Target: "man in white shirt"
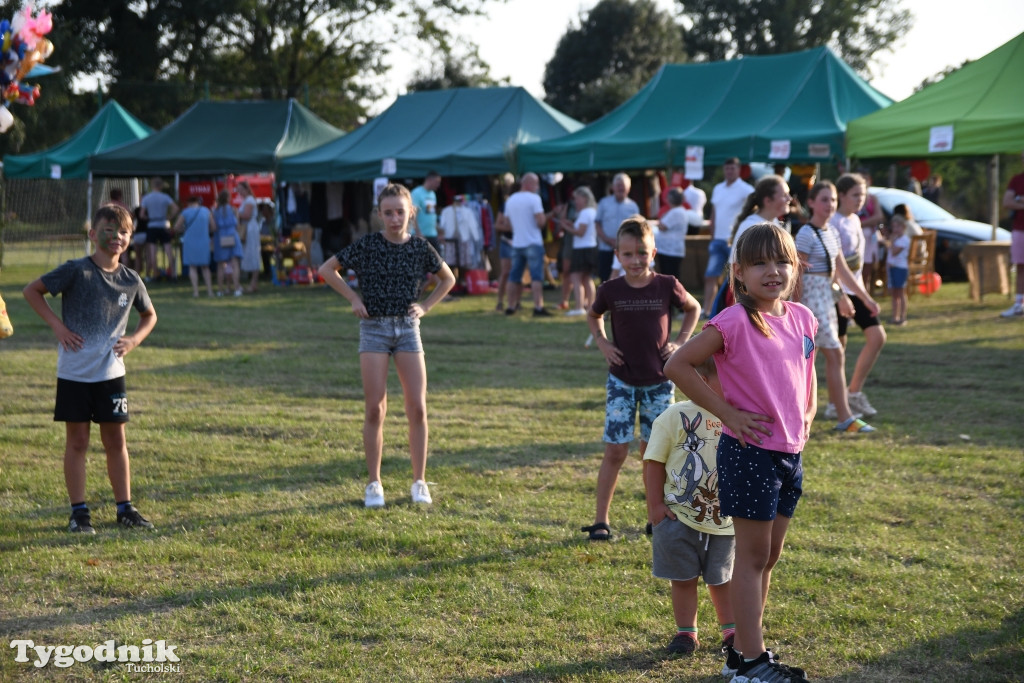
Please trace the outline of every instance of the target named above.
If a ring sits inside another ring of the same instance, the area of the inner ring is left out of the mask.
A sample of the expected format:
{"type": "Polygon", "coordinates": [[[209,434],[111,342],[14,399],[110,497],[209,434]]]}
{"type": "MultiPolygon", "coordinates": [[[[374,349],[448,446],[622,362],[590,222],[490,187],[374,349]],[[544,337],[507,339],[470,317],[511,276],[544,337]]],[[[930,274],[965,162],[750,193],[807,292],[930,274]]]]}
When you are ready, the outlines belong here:
{"type": "Polygon", "coordinates": [[[521,180],[521,189],[506,200],[504,212],[512,227],[512,242],[513,252],[509,283],[509,306],[505,311],[506,315],[512,315],[518,310],[522,291],[522,280],[525,269],[529,268],[531,280],[530,286],[534,304],[533,315],[537,317],[552,315],[544,308],[543,297],[544,267],[545,252],[542,229],[546,224],[549,217],[544,211],[538,191],[540,186],[538,176],[533,173],[526,173],[521,180]]]}
{"type": "Polygon", "coordinates": [[[740,179],[740,160],[734,157],[726,160],[723,165],[724,181],[714,187],[711,199],[711,213],[712,237],[709,247],[708,263],[705,274],[704,298],[702,316],[709,317],[719,288],[719,281],[730,255],[730,239],[735,221],[753,187],[740,179]]]}
{"type": "Polygon", "coordinates": [[[619,173],[614,176],[612,183],[612,194],[604,197],[598,202],[595,223],[597,232],[599,253],[598,272],[599,279],[603,282],[609,279],[611,273],[618,230],[621,223],[627,218],[640,212],[637,205],[628,195],[631,185],[630,177],[624,173],[619,173]]]}

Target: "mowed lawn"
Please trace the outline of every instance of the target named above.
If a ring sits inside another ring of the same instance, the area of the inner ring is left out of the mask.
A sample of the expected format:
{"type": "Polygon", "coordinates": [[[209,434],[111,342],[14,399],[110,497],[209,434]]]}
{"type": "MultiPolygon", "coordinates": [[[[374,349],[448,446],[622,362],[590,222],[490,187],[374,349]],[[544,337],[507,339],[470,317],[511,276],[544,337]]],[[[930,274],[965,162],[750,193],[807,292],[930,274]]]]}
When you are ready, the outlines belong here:
{"type": "MultiPolygon", "coordinates": [[[[589,544],[577,529],[592,522],[596,473],[600,461],[606,367],[580,319],[497,315],[493,297],[468,297],[438,306],[422,322],[429,377],[431,507],[413,507],[401,389],[392,370],[383,477],[388,504],[384,510],[363,509],[362,398],[357,353],[358,326],[345,301],[324,287],[264,287],[255,297],[192,300],[188,284],[155,284],[150,289],[160,320],[149,340],[127,357],[134,502],[158,527],[152,534],[117,529],[98,431],[94,430],[87,485],[97,536],[83,539],[65,532],[68,508],[62,473],[63,426],[52,422],[56,344],[51,332],[20,297],[23,285],[49,268],[44,250],[8,247],[0,284],[16,333],[0,343],[0,680],[376,681],[718,681],[721,667],[714,613],[702,587],[699,618],[701,649],[691,658],[670,658],[663,649],[674,632],[667,582],[652,579],[639,461],[626,463],[612,509],[613,543],[589,544]],[[92,661],[61,668],[16,662],[15,639],[45,646],[141,645],[161,640],[175,647],[179,672],[139,674],[122,664],[92,661]]],[[[935,296],[911,298],[909,326],[889,329],[889,342],[866,388],[879,413],[873,437],[838,436],[819,418],[804,454],[805,490],[775,575],[765,619],[766,640],[780,656],[822,681],[1018,681],[1024,679],[1024,412],[1024,320],[1000,320],[1008,298],[989,294],[982,305],[968,300],[966,284],[945,284],[935,296]]],[[[863,338],[852,332],[852,356],[863,338]]]]}

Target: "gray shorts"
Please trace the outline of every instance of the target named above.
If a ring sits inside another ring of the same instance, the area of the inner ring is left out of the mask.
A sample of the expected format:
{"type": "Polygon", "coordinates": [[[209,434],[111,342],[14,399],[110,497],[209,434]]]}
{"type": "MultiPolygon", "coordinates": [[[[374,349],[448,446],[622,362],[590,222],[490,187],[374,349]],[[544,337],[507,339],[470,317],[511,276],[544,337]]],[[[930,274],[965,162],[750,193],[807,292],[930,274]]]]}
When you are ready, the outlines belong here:
{"type": "Polygon", "coordinates": [[[383,316],[381,317],[360,320],[360,334],[359,353],[367,352],[392,354],[398,352],[422,353],[423,349],[420,333],[420,319],[407,316],[383,316]]]}
{"type": "Polygon", "coordinates": [[[717,586],[729,582],[732,576],[735,550],[735,537],[731,535],[712,535],[700,532],[681,522],[667,517],[653,527],[652,534],[653,577],[677,581],[688,581],[702,576],[706,585],[717,586]]]}

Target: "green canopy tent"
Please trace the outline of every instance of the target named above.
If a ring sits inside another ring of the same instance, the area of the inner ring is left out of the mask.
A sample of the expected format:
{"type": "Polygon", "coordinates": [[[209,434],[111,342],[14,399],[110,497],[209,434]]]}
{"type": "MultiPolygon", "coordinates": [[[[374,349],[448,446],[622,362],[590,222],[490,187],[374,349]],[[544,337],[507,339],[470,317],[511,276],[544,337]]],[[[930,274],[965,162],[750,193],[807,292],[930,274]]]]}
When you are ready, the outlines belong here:
{"type": "Polygon", "coordinates": [[[889,105],[892,101],[869,85],[827,47],[792,53],[750,57],[720,62],[665,65],[636,95],[605,116],[573,134],[554,140],[519,146],[517,152],[520,171],[580,171],[684,167],[689,146],[696,162],[714,166],[735,155],[746,161],[776,161],[784,163],[812,163],[842,159],[846,122],[889,105]]]}
{"type": "Polygon", "coordinates": [[[887,109],[851,121],[848,128],[847,151],[849,157],[902,159],[941,158],[976,155],[993,156],[989,166],[989,202],[993,241],[999,218],[999,153],[1017,153],[1024,149],[1024,32],[993,51],[887,109]]]}
{"type": "Polygon", "coordinates": [[[858,158],[934,158],[1020,152],[1024,147],[1024,32],[990,53],[888,108],[850,121],[847,134],[847,155],[858,158]]]}
{"type": "Polygon", "coordinates": [[[342,136],[343,132],[327,123],[292,98],[288,100],[231,102],[221,101],[200,101],[167,126],[145,139],[92,156],[88,162],[93,175],[116,176],[136,176],[170,174],[217,175],[236,173],[276,171],[280,160],[322,145],[342,136]]]}
{"type": "Polygon", "coordinates": [[[445,176],[461,176],[495,174],[513,170],[515,166],[509,155],[517,144],[556,138],[581,128],[582,124],[537,100],[521,87],[497,87],[493,88],[465,88],[417,92],[401,96],[389,108],[356,131],[316,149],[282,160],[279,167],[279,178],[290,181],[363,181],[385,176],[400,177],[419,177],[434,169],[445,176]]]}
{"type": "Polygon", "coordinates": [[[88,161],[91,155],[128,143],[144,139],[152,133],[152,129],[136,118],[115,101],[110,101],[83,127],[66,141],[52,148],[28,155],[6,156],[3,161],[4,176],[9,179],[87,178],[89,171],[88,161]]]}

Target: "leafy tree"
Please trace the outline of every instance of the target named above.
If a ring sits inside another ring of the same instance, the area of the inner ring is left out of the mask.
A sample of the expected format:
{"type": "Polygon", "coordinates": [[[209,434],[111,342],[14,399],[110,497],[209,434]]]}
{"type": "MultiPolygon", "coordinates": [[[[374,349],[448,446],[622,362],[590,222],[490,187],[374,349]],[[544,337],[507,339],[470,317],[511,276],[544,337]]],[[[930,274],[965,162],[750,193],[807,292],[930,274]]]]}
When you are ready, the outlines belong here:
{"type": "Polygon", "coordinates": [[[553,56],[546,66],[544,75],[545,101],[568,115],[585,122],[592,121],[607,113],[636,93],[665,63],[682,62],[686,59],[681,32],[671,15],[658,9],[653,0],[602,0],[585,16],[581,15],[578,28],[571,25],[560,40],[553,56]]]}
{"type": "MultiPolygon", "coordinates": [[[[365,120],[369,105],[383,94],[389,58],[414,45],[444,58],[454,48],[450,29],[460,17],[482,14],[487,0],[61,0],[53,4],[55,53],[47,63],[62,66],[62,72],[43,83],[44,94],[34,111],[15,110],[19,128],[0,138],[0,148],[21,153],[40,149],[65,138],[96,112],[96,95],[74,96],[70,86],[78,76],[99,74],[109,96],[150,125],[159,128],[173,120],[198,99],[265,99],[298,98],[332,124],[348,129],[365,120]],[[48,130],[61,136],[50,141],[48,130]]],[[[12,17],[22,2],[0,1],[3,16],[12,17]]]]}
{"type": "Polygon", "coordinates": [[[472,46],[465,55],[446,54],[441,65],[432,65],[430,68],[416,72],[407,86],[408,92],[469,87],[489,87],[503,85],[508,85],[508,79],[496,80],[491,76],[489,66],[482,61],[476,48],[472,46]]]}
{"type": "Polygon", "coordinates": [[[912,23],[912,13],[899,7],[899,0],[743,0],[676,0],[681,16],[688,27],[684,35],[691,58],[718,61],[745,55],[759,55],[784,53],[828,45],[855,70],[867,76],[876,53],[886,50],[905,35],[912,23]]]}

